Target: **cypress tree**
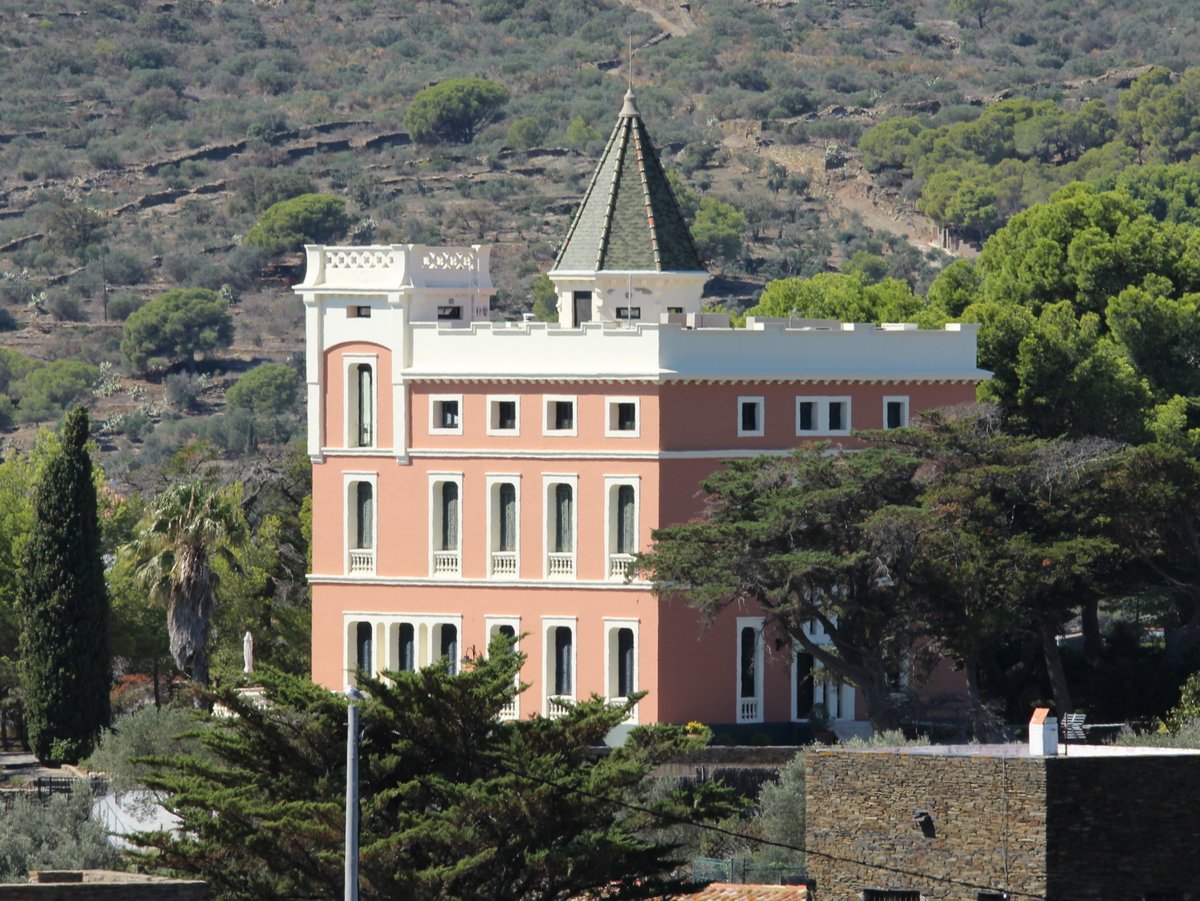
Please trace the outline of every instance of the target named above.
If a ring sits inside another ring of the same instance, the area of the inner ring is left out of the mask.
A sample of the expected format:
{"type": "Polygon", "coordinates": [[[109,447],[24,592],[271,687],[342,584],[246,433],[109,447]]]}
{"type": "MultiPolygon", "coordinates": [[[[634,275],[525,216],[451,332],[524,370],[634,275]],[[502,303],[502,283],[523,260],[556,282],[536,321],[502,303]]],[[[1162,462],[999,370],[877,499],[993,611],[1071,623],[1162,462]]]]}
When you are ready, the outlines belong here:
{"type": "Polygon", "coordinates": [[[101,539],[92,465],[86,446],[90,422],[85,408],[75,408],[66,415],[60,434],[60,448],[46,462],[34,490],[34,526],[23,552],[19,597],[21,669],[26,718],[31,748],[40,761],[74,763],[89,753],[102,728],[109,724],[111,672],[108,644],[108,602],[101,553],[101,539]]]}

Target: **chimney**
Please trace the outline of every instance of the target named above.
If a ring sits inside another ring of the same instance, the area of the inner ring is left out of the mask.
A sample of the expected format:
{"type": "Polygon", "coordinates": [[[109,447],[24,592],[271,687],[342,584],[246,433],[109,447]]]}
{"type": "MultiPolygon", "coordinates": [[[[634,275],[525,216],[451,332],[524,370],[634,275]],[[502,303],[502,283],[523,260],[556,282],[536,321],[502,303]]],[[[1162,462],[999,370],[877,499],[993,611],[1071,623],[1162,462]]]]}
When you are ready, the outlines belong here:
{"type": "Polygon", "coordinates": [[[1049,716],[1049,708],[1036,708],[1029,725],[1029,750],[1030,756],[1057,756],[1058,726],[1057,719],[1049,716]]]}

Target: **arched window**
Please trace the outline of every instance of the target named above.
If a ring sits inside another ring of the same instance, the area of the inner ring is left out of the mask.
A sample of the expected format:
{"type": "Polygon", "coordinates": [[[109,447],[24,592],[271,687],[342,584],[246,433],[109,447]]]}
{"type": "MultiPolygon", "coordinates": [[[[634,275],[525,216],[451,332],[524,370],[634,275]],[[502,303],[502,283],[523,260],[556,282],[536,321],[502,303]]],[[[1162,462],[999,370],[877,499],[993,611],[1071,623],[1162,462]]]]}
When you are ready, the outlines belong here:
{"type": "Polygon", "coordinates": [[[741,652],[740,657],[739,698],[757,698],[756,658],[757,654],[758,630],[752,627],[743,627],[740,634],[741,652]]]}
{"type": "Polygon", "coordinates": [[[412,623],[401,623],[398,628],[397,639],[397,668],[401,671],[414,671],[416,667],[416,652],[415,631],[412,623]]]}
{"type": "Polygon", "coordinates": [[[622,485],[617,488],[616,507],[616,553],[627,554],[635,553],[636,548],[636,513],[634,488],[630,485],[622,485]]]}
{"type": "Polygon", "coordinates": [[[445,661],[451,673],[456,673],[458,669],[458,633],[456,625],[444,623],[438,627],[438,646],[440,659],[445,661]]]}
{"type": "Polygon", "coordinates": [[[362,673],[371,674],[373,654],[372,625],[368,622],[359,622],[356,627],[355,640],[356,651],[355,658],[356,669],[362,673]]]}
{"type": "Polygon", "coordinates": [[[361,364],[355,367],[355,377],[357,385],[357,416],[356,445],[362,447],[371,447],[374,443],[374,407],[373,376],[372,367],[367,364],[361,364]]]}
{"type": "Polygon", "coordinates": [[[634,682],[634,634],[631,628],[619,628],[617,632],[617,697],[628,697],[636,690],[634,682]]]}
{"type": "Polygon", "coordinates": [[[516,550],[517,508],[515,486],[509,483],[500,483],[498,490],[498,523],[497,546],[495,550],[501,552],[512,552],[516,550]]]}

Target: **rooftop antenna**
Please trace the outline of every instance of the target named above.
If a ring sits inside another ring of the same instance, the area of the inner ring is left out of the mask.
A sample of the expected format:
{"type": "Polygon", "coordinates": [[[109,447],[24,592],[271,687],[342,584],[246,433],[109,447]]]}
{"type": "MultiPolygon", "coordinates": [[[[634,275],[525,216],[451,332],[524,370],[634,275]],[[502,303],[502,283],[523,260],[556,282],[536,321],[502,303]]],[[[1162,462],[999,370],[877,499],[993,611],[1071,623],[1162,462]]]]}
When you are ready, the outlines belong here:
{"type": "Polygon", "coordinates": [[[632,93],[633,87],[633,33],[631,27],[628,33],[628,88],[632,93]]]}

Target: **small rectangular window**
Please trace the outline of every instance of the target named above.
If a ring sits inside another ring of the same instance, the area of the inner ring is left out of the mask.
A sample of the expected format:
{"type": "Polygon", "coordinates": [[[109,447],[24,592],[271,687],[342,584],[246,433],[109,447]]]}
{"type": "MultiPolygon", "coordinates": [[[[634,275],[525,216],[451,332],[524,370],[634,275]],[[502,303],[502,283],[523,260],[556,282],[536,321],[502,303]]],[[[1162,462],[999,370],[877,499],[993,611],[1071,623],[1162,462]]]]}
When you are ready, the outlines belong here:
{"type": "Polygon", "coordinates": [[[741,397],[738,401],[738,436],[762,436],[764,432],[764,399],[760,397],[754,398],[741,397]]]}
{"type": "Polygon", "coordinates": [[[635,431],[637,427],[636,416],[636,405],[631,402],[622,402],[617,404],[617,430],[622,431],[635,431]]]}
{"type": "Polygon", "coordinates": [[[616,320],[641,320],[641,307],[634,307],[623,306],[616,309],[616,320]]]}
{"type": "Polygon", "coordinates": [[[462,320],[462,307],[458,306],[444,305],[437,308],[437,316],[438,320],[462,320]]]}
{"type": "Polygon", "coordinates": [[[370,318],[372,313],[372,308],[369,306],[352,306],[348,308],[348,314],[349,318],[370,318]]]}
{"type": "Polygon", "coordinates": [[[679,307],[667,306],[667,314],[684,314],[684,307],[679,307]]]}
{"type": "Polygon", "coordinates": [[[554,411],[553,429],[557,430],[570,430],[574,428],[574,406],[573,402],[567,401],[557,401],[553,403],[554,411]]]}
{"type": "Polygon", "coordinates": [[[829,403],[828,422],[828,431],[841,431],[845,429],[845,406],[844,402],[838,402],[834,401],[829,403]]]}
{"type": "Polygon", "coordinates": [[[500,430],[512,430],[516,428],[516,401],[499,401],[497,404],[497,417],[496,428],[500,430]]]}
{"type": "Polygon", "coordinates": [[[463,403],[461,394],[448,396],[435,396],[430,398],[430,421],[429,425],[431,433],[453,434],[462,435],[462,419],[463,403]]]}
{"type": "Polygon", "coordinates": [[[904,397],[890,397],[884,399],[884,429],[902,428],[908,425],[908,399],[904,397]]]}
{"type": "Polygon", "coordinates": [[[817,427],[817,415],[816,402],[812,401],[800,401],[798,407],[799,423],[798,427],[800,431],[816,431],[817,427]]]}

